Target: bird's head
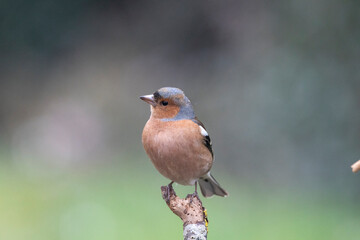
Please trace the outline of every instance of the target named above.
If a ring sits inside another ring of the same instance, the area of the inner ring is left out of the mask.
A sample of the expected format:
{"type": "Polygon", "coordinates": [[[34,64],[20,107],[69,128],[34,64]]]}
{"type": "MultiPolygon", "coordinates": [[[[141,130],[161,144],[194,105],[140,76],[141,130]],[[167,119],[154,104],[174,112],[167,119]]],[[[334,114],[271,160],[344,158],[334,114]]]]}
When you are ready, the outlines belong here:
{"type": "Polygon", "coordinates": [[[160,120],[167,121],[187,119],[191,119],[195,118],[195,116],[190,100],[187,98],[182,90],[178,88],[169,87],[165,87],[158,90],[152,94],[148,95],[141,96],[140,99],[146,102],[151,105],[151,114],[153,118],[162,119],[160,120]]]}

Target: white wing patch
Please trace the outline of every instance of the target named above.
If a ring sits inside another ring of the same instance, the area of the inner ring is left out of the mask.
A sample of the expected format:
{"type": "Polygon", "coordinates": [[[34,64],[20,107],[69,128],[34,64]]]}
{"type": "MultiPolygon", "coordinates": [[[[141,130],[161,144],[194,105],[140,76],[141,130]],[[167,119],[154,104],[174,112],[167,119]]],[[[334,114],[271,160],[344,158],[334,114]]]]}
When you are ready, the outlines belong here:
{"type": "Polygon", "coordinates": [[[199,124],[200,131],[202,136],[206,137],[207,135],[208,137],[208,134],[206,130],[201,126],[199,124]]]}

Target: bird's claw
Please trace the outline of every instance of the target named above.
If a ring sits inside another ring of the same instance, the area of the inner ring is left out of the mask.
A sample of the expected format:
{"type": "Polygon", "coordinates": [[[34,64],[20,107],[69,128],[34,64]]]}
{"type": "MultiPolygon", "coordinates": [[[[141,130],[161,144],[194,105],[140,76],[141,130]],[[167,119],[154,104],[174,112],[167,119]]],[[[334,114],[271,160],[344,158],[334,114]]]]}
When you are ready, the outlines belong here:
{"type": "Polygon", "coordinates": [[[174,195],[174,190],[172,186],[173,182],[174,181],[170,182],[167,186],[163,186],[161,187],[163,194],[163,198],[166,202],[167,203],[171,202],[170,201],[170,198],[173,193],[174,195]]]}
{"type": "Polygon", "coordinates": [[[199,200],[199,196],[196,190],[194,193],[189,196],[190,198],[189,204],[190,203],[191,204],[192,203],[194,198],[197,197],[199,200]]]}

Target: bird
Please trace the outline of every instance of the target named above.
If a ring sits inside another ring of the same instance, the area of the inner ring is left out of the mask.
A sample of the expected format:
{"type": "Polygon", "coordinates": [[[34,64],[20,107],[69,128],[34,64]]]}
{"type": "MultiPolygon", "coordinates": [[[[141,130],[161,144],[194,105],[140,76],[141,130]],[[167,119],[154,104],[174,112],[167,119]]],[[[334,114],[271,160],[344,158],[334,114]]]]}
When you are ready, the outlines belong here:
{"type": "Polygon", "coordinates": [[[197,183],[199,183],[202,195],[207,198],[216,195],[224,197],[228,196],[227,191],[223,189],[210,172],[214,159],[211,140],[207,131],[203,124],[195,115],[192,104],[181,89],[173,87],[162,87],[152,94],[142,96],[139,98],[150,105],[150,117],[144,127],[142,134],[142,143],[145,151],[155,167],[163,176],[171,180],[169,187],[175,182],[182,185],[195,185],[195,190],[194,194],[197,195],[197,183]]]}

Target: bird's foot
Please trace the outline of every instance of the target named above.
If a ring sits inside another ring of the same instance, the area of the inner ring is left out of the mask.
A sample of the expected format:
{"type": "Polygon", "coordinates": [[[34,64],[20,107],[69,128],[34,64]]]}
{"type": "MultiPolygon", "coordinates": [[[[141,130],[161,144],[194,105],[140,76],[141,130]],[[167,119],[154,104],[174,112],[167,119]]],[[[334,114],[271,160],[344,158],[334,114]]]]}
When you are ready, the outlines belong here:
{"type": "Polygon", "coordinates": [[[194,193],[189,196],[190,198],[190,205],[193,201],[193,198],[196,197],[199,199],[200,199],[197,191],[197,180],[195,183],[195,189],[194,193]]]}
{"type": "Polygon", "coordinates": [[[193,201],[193,200],[195,197],[199,199],[199,196],[196,190],[194,193],[189,196],[190,198],[190,203],[189,201],[190,205],[193,201]]]}
{"type": "Polygon", "coordinates": [[[170,202],[170,198],[172,194],[175,194],[174,190],[172,186],[172,184],[175,182],[173,181],[171,182],[166,186],[162,186],[161,188],[163,190],[164,188],[163,195],[163,199],[168,203],[170,202]]]}

